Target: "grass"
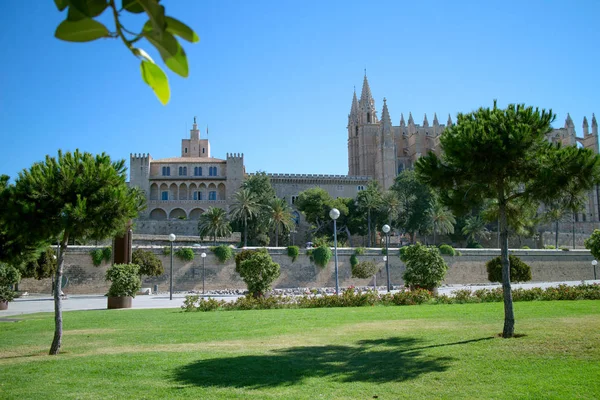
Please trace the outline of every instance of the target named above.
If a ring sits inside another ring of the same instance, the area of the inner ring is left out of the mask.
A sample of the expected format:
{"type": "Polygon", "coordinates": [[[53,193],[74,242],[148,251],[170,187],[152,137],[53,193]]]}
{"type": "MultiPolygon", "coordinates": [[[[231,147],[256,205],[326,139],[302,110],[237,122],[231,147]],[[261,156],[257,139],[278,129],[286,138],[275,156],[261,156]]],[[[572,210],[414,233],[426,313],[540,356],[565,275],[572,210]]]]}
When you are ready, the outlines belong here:
{"type": "Polygon", "coordinates": [[[205,399],[372,399],[422,398],[559,399],[598,399],[600,393],[600,301],[516,302],[517,331],[522,337],[504,340],[496,336],[502,329],[502,303],[421,306],[272,310],[199,313],[183,313],[176,310],[120,310],[64,312],[65,330],[61,355],[53,357],[47,355],[53,332],[52,314],[28,315],[16,323],[0,323],[0,399],[200,398],[205,399]]]}

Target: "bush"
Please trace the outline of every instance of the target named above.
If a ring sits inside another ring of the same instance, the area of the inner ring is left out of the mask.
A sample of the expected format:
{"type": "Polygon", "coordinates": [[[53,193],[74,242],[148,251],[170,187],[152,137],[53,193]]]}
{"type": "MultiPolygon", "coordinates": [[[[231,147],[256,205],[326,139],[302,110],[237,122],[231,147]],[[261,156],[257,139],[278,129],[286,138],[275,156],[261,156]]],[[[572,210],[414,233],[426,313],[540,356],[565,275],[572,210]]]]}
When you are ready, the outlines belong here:
{"type": "MultiPolygon", "coordinates": [[[[525,263],[517,256],[509,255],[510,267],[510,274],[511,282],[524,282],[529,281],[532,279],[530,266],[525,263]]],[[[488,279],[492,282],[502,282],[502,273],[501,258],[497,257],[485,263],[488,275],[488,279]]]]}
{"type": "Polygon", "coordinates": [[[445,244],[442,245],[438,247],[441,254],[453,256],[455,255],[455,251],[453,247],[449,245],[445,244]]]}
{"type": "Polygon", "coordinates": [[[165,246],[164,248],[163,246],[162,254],[165,256],[167,256],[171,254],[171,251],[169,246],[165,246]]]}
{"type": "Polygon", "coordinates": [[[565,251],[569,251],[570,249],[566,246],[562,246],[561,245],[560,250],[565,251]]]}
{"type": "Polygon", "coordinates": [[[372,261],[365,261],[355,264],[357,265],[352,265],[352,277],[363,279],[369,278],[373,276],[378,270],[377,265],[372,261]]]}
{"type": "Polygon", "coordinates": [[[469,248],[483,248],[483,246],[478,242],[469,242],[466,247],[469,248]]]}
{"type": "Polygon", "coordinates": [[[432,293],[426,289],[416,288],[418,289],[407,291],[405,290],[397,292],[393,294],[387,294],[381,297],[384,304],[405,305],[413,305],[422,304],[428,302],[432,297],[432,293]]]}
{"type": "Polygon", "coordinates": [[[364,255],[364,254],[366,250],[364,247],[358,247],[356,248],[355,249],[354,254],[358,256],[359,255],[364,255]]]}
{"type": "Polygon", "coordinates": [[[115,264],[106,271],[106,280],[112,282],[108,292],[108,297],[117,297],[128,296],[135,297],[136,293],[141,289],[141,281],[139,275],[139,266],[135,264],[115,264]]]}
{"type": "Polygon", "coordinates": [[[584,242],[585,247],[590,250],[590,251],[592,255],[596,260],[600,260],[600,231],[599,229],[595,229],[588,239],[587,238],[584,242]]]}
{"type": "Polygon", "coordinates": [[[280,276],[280,266],[272,260],[266,249],[259,249],[247,255],[245,259],[240,261],[239,268],[236,264],[236,272],[239,273],[246,284],[251,295],[255,297],[262,297],[270,288],[272,282],[280,276]]]}
{"type": "Polygon", "coordinates": [[[354,254],[353,253],[350,257],[350,261],[351,267],[352,269],[357,265],[359,264],[358,257],[354,254]]]}
{"type": "Polygon", "coordinates": [[[112,249],[109,247],[106,247],[102,248],[98,248],[91,251],[90,254],[92,258],[93,265],[96,266],[100,266],[104,260],[104,262],[109,262],[111,261],[112,253],[112,249]]]}
{"type": "Polygon", "coordinates": [[[162,262],[154,253],[150,251],[144,250],[138,248],[133,251],[132,256],[132,263],[139,266],[139,272],[140,276],[161,276],[164,272],[164,268],[162,262]]]}
{"type": "Polygon", "coordinates": [[[287,252],[288,256],[292,258],[292,262],[294,262],[297,258],[299,254],[299,247],[297,246],[288,246],[287,248],[287,252]]]}
{"type": "Polygon", "coordinates": [[[520,248],[522,249],[530,249],[530,247],[526,245],[525,245],[520,248]]]}
{"type": "Polygon", "coordinates": [[[235,269],[238,274],[240,273],[239,271],[241,264],[242,261],[249,259],[251,255],[257,252],[259,250],[243,250],[239,252],[238,252],[235,258],[236,269],[235,269]]]}
{"type": "Polygon", "coordinates": [[[192,249],[190,248],[180,248],[176,250],[174,255],[179,259],[184,262],[191,261],[194,259],[194,253],[192,249]]]}
{"type": "Polygon", "coordinates": [[[401,255],[401,259],[406,265],[406,269],[403,275],[403,279],[408,286],[432,290],[440,284],[444,280],[448,268],[440,254],[438,249],[433,247],[427,247],[418,243],[414,245],[407,246],[405,251],[401,255]]]}
{"type": "Polygon", "coordinates": [[[19,271],[14,267],[4,263],[0,263],[0,301],[9,302],[13,300],[16,293],[12,290],[12,286],[18,283],[21,279],[21,275],[19,271]]]}
{"type": "Polygon", "coordinates": [[[258,246],[268,246],[270,242],[270,239],[268,235],[263,233],[260,234],[259,234],[255,237],[255,241],[258,246]]]}
{"type": "Polygon", "coordinates": [[[220,245],[215,247],[211,247],[210,249],[215,255],[218,260],[222,263],[224,263],[233,257],[233,252],[231,248],[229,246],[225,245],[220,245]]]}
{"type": "Polygon", "coordinates": [[[326,246],[323,245],[312,250],[312,258],[317,265],[323,268],[325,267],[330,260],[332,256],[332,252],[330,248],[326,246]]]}
{"type": "Polygon", "coordinates": [[[21,272],[21,278],[34,278],[38,280],[49,278],[53,276],[56,271],[57,265],[57,261],[55,251],[49,246],[45,251],[41,253],[39,257],[35,260],[30,261],[25,264],[21,272]]]}
{"type": "Polygon", "coordinates": [[[553,245],[546,245],[545,244],[544,249],[555,249],[557,248],[553,245]]]}

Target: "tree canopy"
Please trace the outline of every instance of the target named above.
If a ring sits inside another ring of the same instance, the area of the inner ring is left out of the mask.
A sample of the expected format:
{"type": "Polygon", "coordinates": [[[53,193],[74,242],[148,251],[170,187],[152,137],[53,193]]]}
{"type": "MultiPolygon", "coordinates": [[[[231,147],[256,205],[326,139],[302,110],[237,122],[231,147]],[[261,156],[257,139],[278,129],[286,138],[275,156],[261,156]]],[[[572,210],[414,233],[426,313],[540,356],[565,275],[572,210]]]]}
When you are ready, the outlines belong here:
{"type": "MultiPolygon", "coordinates": [[[[552,112],[522,105],[510,105],[505,109],[500,109],[495,102],[492,108],[481,108],[468,114],[458,114],[457,124],[447,129],[440,139],[443,154],[441,158],[432,153],[419,159],[416,164],[416,172],[420,181],[438,190],[444,203],[458,213],[463,213],[491,199],[497,202],[501,240],[502,278],[505,315],[503,337],[512,337],[514,333],[514,315],[510,282],[510,268],[508,256],[508,210],[515,204],[526,210],[528,205],[538,205],[543,202],[550,202],[558,198],[568,199],[573,206],[580,202],[582,194],[593,187],[600,177],[600,158],[590,150],[573,146],[563,147],[548,141],[547,135],[551,130],[551,124],[555,117],[552,112]]],[[[517,213],[519,208],[512,208],[517,213]]]]}

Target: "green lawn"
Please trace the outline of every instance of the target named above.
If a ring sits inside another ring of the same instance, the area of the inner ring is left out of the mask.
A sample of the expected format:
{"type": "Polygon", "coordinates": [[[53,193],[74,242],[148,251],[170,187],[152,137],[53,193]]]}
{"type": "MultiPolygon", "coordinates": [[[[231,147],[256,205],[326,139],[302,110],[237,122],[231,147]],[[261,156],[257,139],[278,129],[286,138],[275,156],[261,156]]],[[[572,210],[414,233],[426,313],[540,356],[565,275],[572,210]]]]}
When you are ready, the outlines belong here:
{"type": "Polygon", "coordinates": [[[340,399],[457,398],[600,399],[600,301],[561,301],[557,302],[521,302],[515,304],[518,339],[501,339],[496,336],[502,329],[503,307],[501,303],[321,309],[304,309],[187,313],[176,310],[125,310],[64,312],[65,331],[61,356],[47,356],[53,333],[53,315],[47,314],[31,315],[16,323],[0,323],[0,399],[150,399],[173,398],[205,399],[222,398],[255,399],[340,399]]]}

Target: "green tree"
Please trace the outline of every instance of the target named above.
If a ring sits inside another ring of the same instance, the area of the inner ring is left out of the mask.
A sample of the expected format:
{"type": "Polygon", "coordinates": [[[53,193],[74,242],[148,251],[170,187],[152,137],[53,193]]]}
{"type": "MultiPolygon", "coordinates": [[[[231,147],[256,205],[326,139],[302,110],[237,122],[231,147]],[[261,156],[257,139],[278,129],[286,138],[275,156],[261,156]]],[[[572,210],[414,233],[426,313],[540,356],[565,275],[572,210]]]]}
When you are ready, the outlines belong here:
{"type": "Polygon", "coordinates": [[[467,237],[467,242],[471,243],[475,242],[482,238],[489,239],[490,233],[486,226],[485,222],[479,214],[477,215],[468,217],[465,221],[465,224],[462,229],[462,233],[467,237]]]}
{"type": "Polygon", "coordinates": [[[418,181],[414,171],[410,170],[404,170],[397,176],[393,185],[390,189],[396,193],[400,201],[400,211],[398,219],[398,226],[405,232],[409,234],[414,242],[416,233],[425,234],[428,228],[428,224],[427,211],[432,199],[432,193],[430,188],[426,185],[418,181]]]}
{"type": "Polygon", "coordinates": [[[270,289],[272,282],[280,276],[280,265],[272,261],[273,260],[265,248],[256,250],[246,250],[239,254],[242,256],[236,258],[236,271],[242,278],[246,284],[251,295],[255,297],[262,297],[270,289]]]}
{"type": "Polygon", "coordinates": [[[400,253],[400,258],[406,265],[406,269],[403,275],[403,278],[407,286],[422,288],[432,291],[441,284],[445,277],[448,268],[438,248],[432,247],[428,247],[418,243],[410,246],[403,247],[400,253]]]}
{"type": "MultiPolygon", "coordinates": [[[[15,237],[27,235],[30,243],[53,242],[58,238],[59,246],[55,282],[62,282],[65,255],[69,238],[100,240],[114,236],[125,229],[129,220],[137,217],[138,213],[144,206],[143,197],[138,190],[127,188],[125,160],[113,161],[105,153],[95,156],[77,150],[73,153],[59,151],[57,158],[46,156],[45,161],[36,163],[29,169],[21,172],[13,185],[8,187],[9,197],[8,229],[15,233],[15,237]]],[[[54,290],[55,308],[55,334],[50,350],[51,355],[59,353],[62,337],[62,312],[60,290],[54,290]]]]}
{"type": "Polygon", "coordinates": [[[327,191],[318,187],[305,190],[299,193],[295,203],[296,208],[303,213],[306,221],[311,224],[311,233],[315,235],[324,233],[327,225],[330,219],[328,215],[329,211],[333,208],[333,200],[327,191]]]}
{"type": "Polygon", "coordinates": [[[277,198],[272,198],[269,204],[269,210],[270,224],[274,230],[275,238],[275,247],[278,247],[278,242],[280,231],[283,232],[289,231],[293,228],[295,224],[291,214],[291,210],[287,202],[283,199],[277,198]]]}
{"type": "Polygon", "coordinates": [[[366,213],[367,218],[368,234],[368,246],[372,247],[371,215],[373,211],[378,209],[381,205],[382,197],[379,185],[377,181],[371,181],[365,190],[359,192],[357,196],[357,202],[360,210],[366,213]]]}
{"type": "Polygon", "coordinates": [[[452,212],[434,197],[434,198],[427,212],[433,232],[433,244],[436,245],[436,234],[445,234],[454,233],[454,225],[456,221],[452,212]]]}
{"type": "Polygon", "coordinates": [[[152,89],[163,105],[167,104],[170,98],[170,90],[166,74],[139,45],[141,40],[145,40],[158,51],[166,66],[177,74],[185,78],[189,73],[188,63],[185,51],[178,41],[177,37],[192,43],[200,41],[198,35],[189,27],[180,21],[165,14],[165,7],[159,4],[159,0],[122,0],[119,8],[114,0],[54,0],[56,6],[60,12],[67,10],[67,18],[56,27],[55,38],[70,42],[88,42],[103,38],[111,38],[120,39],[128,50],[141,61],[140,67],[142,78],[152,89]],[[127,28],[123,24],[124,19],[129,21],[132,14],[144,15],[148,18],[140,32],[133,32],[131,27],[127,28]],[[98,20],[107,9],[114,22],[114,28],[111,32],[105,25],[98,20]]]}
{"type": "MultiPolygon", "coordinates": [[[[259,205],[260,209],[255,217],[247,221],[248,243],[256,245],[267,245],[269,240],[268,235],[270,227],[269,222],[268,204],[276,195],[275,191],[266,172],[258,172],[244,180],[241,189],[248,190],[256,197],[256,201],[259,205]]],[[[243,229],[242,225],[239,229],[243,229]]]]}
{"type": "Polygon", "coordinates": [[[231,228],[228,220],[226,211],[217,207],[210,207],[199,217],[198,228],[200,237],[208,236],[213,238],[214,245],[216,246],[216,240],[217,236],[224,237],[231,234],[231,228]]]}
{"type": "Polygon", "coordinates": [[[399,216],[400,212],[400,199],[397,194],[397,193],[391,190],[387,190],[382,194],[381,199],[380,210],[384,219],[385,219],[390,226],[392,226],[399,216]]]}
{"type": "Polygon", "coordinates": [[[600,231],[599,229],[595,229],[591,235],[590,236],[590,237],[585,240],[584,244],[587,249],[589,249],[592,255],[596,260],[600,260],[600,231]]]}
{"type": "Polygon", "coordinates": [[[139,276],[161,276],[164,272],[164,268],[161,260],[151,251],[141,249],[137,248],[132,253],[132,263],[139,266],[139,276]]]}
{"type": "Polygon", "coordinates": [[[457,124],[446,130],[440,139],[443,152],[442,159],[431,153],[416,162],[416,171],[421,181],[441,191],[443,202],[458,212],[464,212],[489,199],[494,199],[498,207],[501,242],[502,280],[505,313],[503,337],[513,337],[515,323],[510,280],[510,265],[508,255],[508,210],[515,202],[523,206],[534,205],[560,198],[579,199],[581,193],[591,189],[600,178],[600,157],[590,150],[573,146],[563,147],[550,143],[545,136],[551,131],[551,123],[556,116],[551,112],[521,105],[510,105],[505,109],[499,109],[495,101],[492,108],[481,108],[471,113],[458,115],[457,124]]]}
{"type": "Polygon", "coordinates": [[[232,220],[237,220],[243,222],[244,234],[244,247],[248,247],[247,246],[248,220],[256,217],[262,208],[258,202],[258,196],[248,189],[242,189],[234,194],[234,201],[229,210],[230,216],[232,220]]]}

